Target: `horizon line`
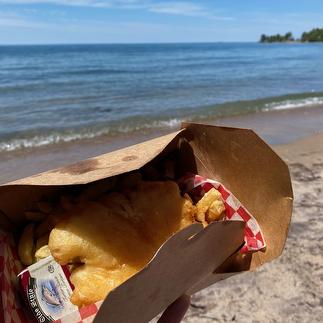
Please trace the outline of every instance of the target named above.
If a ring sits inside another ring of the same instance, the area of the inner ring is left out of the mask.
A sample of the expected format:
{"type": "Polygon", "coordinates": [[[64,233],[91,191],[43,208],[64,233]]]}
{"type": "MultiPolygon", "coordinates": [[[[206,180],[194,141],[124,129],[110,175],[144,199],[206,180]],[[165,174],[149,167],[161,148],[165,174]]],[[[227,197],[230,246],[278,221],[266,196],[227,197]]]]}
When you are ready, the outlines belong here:
{"type": "Polygon", "coordinates": [[[58,43],[60,42],[54,43],[6,43],[0,44],[0,46],[45,46],[62,45],[60,46],[67,45],[147,45],[170,44],[205,44],[228,43],[259,43],[259,41],[250,40],[248,41],[180,41],[158,42],[92,42],[87,42],[83,43],[79,42],[72,43],[74,42],[64,43],[66,42],[58,43]]]}

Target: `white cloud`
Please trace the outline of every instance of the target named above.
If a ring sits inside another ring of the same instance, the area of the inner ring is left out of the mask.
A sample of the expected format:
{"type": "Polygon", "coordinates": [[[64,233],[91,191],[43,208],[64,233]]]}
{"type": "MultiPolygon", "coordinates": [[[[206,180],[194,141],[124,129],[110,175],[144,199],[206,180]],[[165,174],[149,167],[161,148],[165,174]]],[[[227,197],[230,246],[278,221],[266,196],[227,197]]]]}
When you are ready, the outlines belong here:
{"type": "Polygon", "coordinates": [[[41,4],[51,4],[65,6],[74,6],[100,8],[112,8],[134,10],[144,10],[152,13],[172,15],[176,15],[196,17],[203,17],[216,20],[233,20],[233,17],[227,17],[215,14],[213,10],[197,4],[192,1],[160,1],[158,2],[150,0],[0,0],[0,4],[16,5],[41,4]]]}
{"type": "Polygon", "coordinates": [[[209,15],[205,8],[195,4],[187,2],[163,2],[165,3],[154,4],[150,5],[148,9],[149,11],[157,13],[161,13],[177,15],[198,16],[205,16],[209,15]]]}

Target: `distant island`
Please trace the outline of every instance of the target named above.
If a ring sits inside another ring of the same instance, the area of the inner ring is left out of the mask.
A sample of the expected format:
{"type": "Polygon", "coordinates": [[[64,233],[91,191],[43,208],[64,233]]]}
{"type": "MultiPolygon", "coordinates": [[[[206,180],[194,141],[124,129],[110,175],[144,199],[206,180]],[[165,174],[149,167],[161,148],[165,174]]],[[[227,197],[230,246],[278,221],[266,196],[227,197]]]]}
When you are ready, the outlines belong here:
{"type": "Polygon", "coordinates": [[[301,37],[302,38],[296,39],[295,39],[292,33],[288,32],[284,35],[277,34],[275,35],[268,35],[262,34],[260,38],[260,43],[267,43],[284,42],[288,42],[286,43],[293,42],[323,42],[323,28],[315,28],[308,32],[304,32],[301,37]]]}

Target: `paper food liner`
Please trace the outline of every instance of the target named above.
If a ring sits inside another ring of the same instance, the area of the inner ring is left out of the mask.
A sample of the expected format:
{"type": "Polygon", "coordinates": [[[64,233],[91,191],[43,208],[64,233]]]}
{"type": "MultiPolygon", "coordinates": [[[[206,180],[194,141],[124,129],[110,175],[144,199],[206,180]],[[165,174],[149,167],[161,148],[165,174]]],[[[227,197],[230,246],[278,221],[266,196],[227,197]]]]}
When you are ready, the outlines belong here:
{"type": "MultiPolygon", "coordinates": [[[[0,321],[6,323],[25,323],[37,320],[29,315],[29,310],[20,295],[17,276],[23,269],[18,257],[17,250],[12,235],[4,232],[0,230],[0,301],[2,306],[0,306],[0,321]]],[[[214,187],[221,193],[226,208],[224,220],[233,221],[243,221],[246,223],[245,228],[245,244],[241,249],[241,253],[254,252],[262,249],[266,247],[265,240],[258,224],[255,219],[238,200],[235,196],[220,183],[214,180],[211,180],[198,175],[188,174],[180,179],[178,183],[183,193],[188,193],[196,198],[201,197],[208,191],[214,187]]],[[[63,323],[89,323],[93,321],[103,301],[84,307],[65,316],[54,322],[63,323]]]]}
{"type": "Polygon", "coordinates": [[[188,174],[180,179],[178,183],[183,193],[188,193],[192,196],[200,198],[207,192],[213,188],[217,189],[221,193],[225,208],[225,216],[223,220],[230,221],[241,221],[245,222],[244,240],[245,244],[240,251],[241,253],[254,252],[264,249],[266,245],[264,238],[259,225],[256,220],[232,193],[224,187],[224,185],[216,181],[198,175],[188,174]]]}

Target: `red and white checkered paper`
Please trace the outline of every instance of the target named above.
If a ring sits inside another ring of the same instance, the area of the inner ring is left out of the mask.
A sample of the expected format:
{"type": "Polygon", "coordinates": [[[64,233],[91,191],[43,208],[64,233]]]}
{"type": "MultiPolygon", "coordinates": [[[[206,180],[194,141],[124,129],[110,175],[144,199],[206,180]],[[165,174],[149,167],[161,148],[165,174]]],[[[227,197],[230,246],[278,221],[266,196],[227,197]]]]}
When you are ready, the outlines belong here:
{"type": "Polygon", "coordinates": [[[219,182],[198,175],[188,174],[179,180],[179,185],[183,193],[188,193],[195,197],[200,198],[207,192],[213,188],[217,189],[221,193],[225,208],[225,215],[224,220],[231,221],[241,221],[245,222],[244,240],[245,244],[240,250],[241,253],[254,252],[265,248],[266,244],[259,225],[256,220],[232,193],[224,187],[224,185],[219,182]]]}
{"type": "Polygon", "coordinates": [[[81,308],[77,311],[75,311],[67,315],[60,319],[55,321],[55,323],[84,323],[91,323],[94,319],[103,301],[99,301],[94,304],[84,307],[81,308]]]}
{"type": "Polygon", "coordinates": [[[19,297],[19,289],[17,275],[22,269],[14,244],[13,239],[11,235],[0,231],[0,292],[1,290],[0,299],[0,321],[6,323],[24,323],[29,322],[26,315],[23,302],[19,297]]]}
{"type": "MultiPolygon", "coordinates": [[[[0,322],[9,323],[23,323],[34,322],[25,306],[21,296],[19,297],[18,275],[23,269],[19,260],[11,233],[5,233],[0,230],[0,322]]],[[[245,245],[242,247],[241,252],[257,251],[266,247],[263,235],[257,222],[246,209],[241,204],[232,193],[225,188],[222,184],[214,180],[207,179],[197,175],[189,174],[178,181],[183,192],[187,192],[196,197],[201,197],[214,186],[221,193],[226,209],[226,213],[225,220],[236,220],[246,222],[245,231],[245,245]]],[[[91,323],[102,304],[102,300],[96,303],[73,312],[56,321],[58,323],[91,323]]]]}

